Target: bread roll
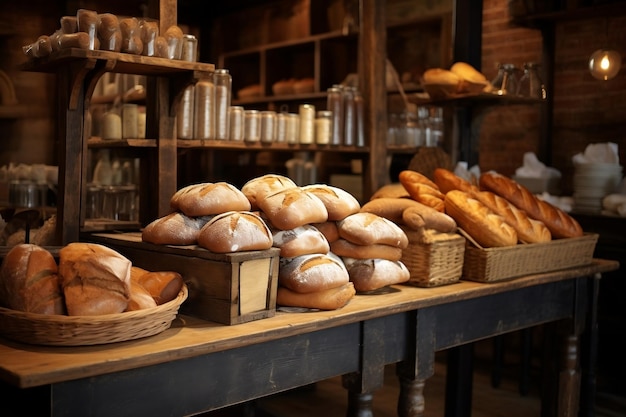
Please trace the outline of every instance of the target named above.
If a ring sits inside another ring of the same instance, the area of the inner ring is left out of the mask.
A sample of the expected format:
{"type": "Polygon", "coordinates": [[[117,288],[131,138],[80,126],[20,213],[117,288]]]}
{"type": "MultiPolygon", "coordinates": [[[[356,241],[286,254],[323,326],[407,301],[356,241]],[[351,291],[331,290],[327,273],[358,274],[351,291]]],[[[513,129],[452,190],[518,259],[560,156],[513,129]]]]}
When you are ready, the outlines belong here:
{"type": "Polygon", "coordinates": [[[342,238],[336,241],[335,241],[330,244],[331,252],[338,256],[360,259],[374,259],[376,258],[397,261],[401,259],[402,255],[402,249],[396,246],[382,244],[360,245],[350,242],[342,238]]]}
{"type": "Polygon", "coordinates": [[[291,258],[308,254],[327,254],[330,250],[330,246],[324,235],[315,227],[311,225],[304,225],[293,229],[287,230],[279,230],[273,233],[273,246],[280,248],[280,257],[291,258]]]}
{"type": "Polygon", "coordinates": [[[341,260],[335,256],[331,256],[327,254],[311,254],[309,255],[304,255],[293,258],[281,258],[279,268],[278,281],[279,285],[298,293],[311,293],[341,286],[349,282],[349,277],[345,266],[341,260]]]}
{"type": "Polygon", "coordinates": [[[288,177],[277,174],[267,174],[262,176],[253,178],[244,184],[241,190],[248,199],[253,210],[257,210],[259,208],[258,201],[265,198],[266,196],[287,188],[295,188],[298,186],[288,177]]]}
{"type": "Polygon", "coordinates": [[[191,245],[196,244],[199,233],[202,228],[213,216],[190,217],[180,212],[174,212],[157,219],[148,224],[142,231],[142,241],[155,244],[168,245],[191,245]]]}
{"type": "Polygon", "coordinates": [[[187,191],[176,198],[176,202],[181,212],[191,217],[196,217],[220,214],[231,211],[249,211],[251,207],[250,203],[246,196],[238,189],[231,184],[224,182],[218,182],[216,183],[204,183],[198,187],[191,187],[187,191]]]}
{"type": "Polygon", "coordinates": [[[424,227],[442,232],[455,232],[457,226],[455,221],[448,215],[416,201],[411,199],[399,198],[379,198],[368,202],[362,206],[361,212],[367,212],[377,214],[390,220],[398,224],[404,224],[413,228],[424,227]],[[410,210],[405,214],[406,209],[410,210]]]}
{"type": "Polygon", "coordinates": [[[334,221],[326,221],[328,222],[317,223],[313,223],[312,226],[316,227],[325,237],[329,243],[337,240],[340,238],[339,233],[337,227],[337,223],[334,221]]]}
{"type": "Polygon", "coordinates": [[[344,307],[355,296],[356,292],[352,282],[348,282],[340,286],[306,294],[293,291],[285,287],[278,287],[277,292],[277,297],[276,301],[278,305],[283,306],[299,307],[306,308],[324,310],[334,310],[344,307]]]}
{"type": "Polygon", "coordinates": [[[525,187],[510,178],[495,172],[486,172],[481,175],[479,179],[479,185],[481,189],[493,192],[509,201],[519,209],[524,211],[528,216],[545,224],[551,232],[553,238],[561,238],[578,237],[583,235],[583,231],[580,225],[576,220],[561,209],[537,197],[525,187]]]}
{"type": "Polygon", "coordinates": [[[356,198],[346,191],[340,188],[323,184],[314,184],[312,185],[304,186],[302,189],[315,195],[323,202],[328,212],[328,221],[334,221],[341,220],[350,215],[359,212],[360,208],[360,204],[356,198]]]}
{"type": "Polygon", "coordinates": [[[517,244],[518,239],[516,231],[504,221],[503,217],[495,213],[482,203],[473,197],[468,193],[458,190],[452,190],[446,194],[445,203],[446,207],[446,211],[458,224],[461,228],[479,244],[484,248],[510,246],[517,244]]]}
{"type": "Polygon", "coordinates": [[[494,212],[502,216],[506,223],[513,227],[517,233],[519,240],[525,243],[536,243],[547,242],[551,240],[551,234],[548,228],[542,222],[529,218],[525,212],[519,209],[507,200],[489,191],[479,191],[472,194],[476,199],[485,205],[494,212]]]}
{"type": "Polygon", "coordinates": [[[458,176],[453,172],[444,168],[436,168],[433,172],[433,178],[435,183],[444,195],[451,190],[460,190],[466,192],[470,192],[478,191],[478,187],[465,179],[458,176]]]}
{"type": "Polygon", "coordinates": [[[443,200],[444,199],[444,195],[439,189],[437,185],[424,175],[418,172],[410,170],[404,170],[400,172],[399,177],[400,182],[408,192],[411,198],[423,204],[433,208],[440,212],[444,212],[445,208],[443,200]]]}
{"type": "Polygon", "coordinates": [[[131,262],[121,254],[103,245],[91,243],[73,242],[60,249],[59,254],[59,274],[61,279],[68,315],[97,315],[119,313],[126,310],[130,297],[130,286],[131,262]]]}
{"type": "Polygon", "coordinates": [[[56,262],[53,256],[48,250],[33,244],[18,244],[10,249],[3,260],[0,269],[0,305],[10,309],[32,313],[43,314],[53,314],[58,315],[65,314],[65,307],[56,262]]]}
{"type": "Polygon", "coordinates": [[[173,271],[152,271],[139,275],[134,281],[143,287],[149,293],[158,306],[175,299],[180,292],[184,284],[183,278],[180,273],[173,271]]]}
{"type": "Polygon", "coordinates": [[[312,193],[306,191],[299,187],[288,188],[267,196],[263,199],[257,202],[260,208],[265,214],[273,226],[279,229],[286,230],[292,229],[307,224],[325,222],[328,218],[328,212],[323,202],[316,196],[312,193]]]}
{"type": "Polygon", "coordinates": [[[391,285],[400,284],[406,282],[410,279],[410,272],[404,264],[400,261],[393,261],[382,259],[363,259],[343,258],[345,264],[349,274],[350,280],[354,284],[356,292],[364,292],[373,291],[391,285]]]}
{"type": "Polygon", "coordinates": [[[131,279],[130,288],[130,299],[126,311],[134,311],[144,309],[152,308],[157,306],[156,302],[150,293],[141,285],[137,282],[131,279]]]}
{"type": "Polygon", "coordinates": [[[407,236],[401,228],[390,220],[372,213],[360,212],[349,216],[337,223],[338,232],[340,237],[352,243],[359,245],[365,245],[380,244],[394,246],[403,249],[407,247],[409,242],[407,236]]]}
{"type": "Polygon", "coordinates": [[[250,212],[240,211],[242,212],[230,211],[213,217],[200,231],[198,237],[198,245],[215,253],[226,253],[257,250],[265,250],[271,248],[273,243],[272,234],[265,222],[258,216],[250,212]]]}

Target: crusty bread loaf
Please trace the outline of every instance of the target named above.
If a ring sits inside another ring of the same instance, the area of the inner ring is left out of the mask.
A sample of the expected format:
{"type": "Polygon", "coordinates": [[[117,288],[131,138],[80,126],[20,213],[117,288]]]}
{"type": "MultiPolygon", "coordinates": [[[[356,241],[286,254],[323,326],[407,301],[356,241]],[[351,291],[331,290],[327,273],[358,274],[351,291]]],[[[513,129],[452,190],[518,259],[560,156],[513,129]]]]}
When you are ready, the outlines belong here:
{"type": "Polygon", "coordinates": [[[364,212],[360,212],[351,215],[342,220],[337,222],[338,233],[340,237],[352,243],[359,245],[364,245],[381,244],[393,246],[403,249],[408,246],[408,238],[402,229],[395,223],[390,220],[372,213],[364,212]]]}
{"type": "Polygon", "coordinates": [[[458,92],[462,94],[468,94],[466,93],[476,94],[481,92],[488,88],[491,84],[482,73],[469,64],[464,62],[456,62],[451,66],[450,71],[457,75],[459,77],[460,81],[458,88],[458,92]]]}
{"type": "Polygon", "coordinates": [[[291,258],[302,255],[311,254],[327,254],[330,250],[330,246],[325,236],[315,227],[311,225],[304,225],[293,229],[287,230],[278,230],[273,233],[273,246],[280,248],[280,257],[291,258]]]}
{"type": "Polygon", "coordinates": [[[351,299],[355,296],[356,292],[352,282],[348,282],[340,286],[310,293],[299,293],[284,287],[279,286],[277,290],[277,296],[276,301],[278,305],[282,306],[297,307],[324,310],[333,310],[341,308],[348,304],[351,299]]]}
{"type": "Polygon", "coordinates": [[[455,173],[447,169],[438,167],[433,172],[433,179],[440,191],[444,194],[452,190],[459,190],[467,192],[471,192],[478,191],[478,187],[473,184],[469,181],[456,175],[455,173]]]}
{"type": "Polygon", "coordinates": [[[257,202],[260,208],[265,214],[273,226],[279,229],[286,230],[292,229],[305,224],[318,223],[327,221],[328,217],[328,212],[323,202],[314,194],[306,191],[299,187],[284,189],[268,196],[257,202]]]}
{"type": "Polygon", "coordinates": [[[341,286],[349,282],[349,276],[343,262],[338,257],[327,254],[310,254],[300,256],[293,258],[280,258],[278,281],[279,285],[298,293],[311,293],[341,286]]]}
{"type": "Polygon", "coordinates": [[[409,194],[405,187],[399,182],[385,185],[376,190],[371,197],[370,200],[381,198],[410,198],[409,194]]]}
{"type": "Polygon", "coordinates": [[[458,84],[459,84],[460,80],[459,76],[452,71],[441,68],[432,68],[425,70],[422,76],[424,84],[443,85],[448,85],[454,87],[454,92],[458,84]]]}
{"type": "Polygon", "coordinates": [[[411,199],[401,198],[379,198],[368,202],[361,207],[361,212],[366,212],[373,213],[386,218],[398,224],[404,224],[416,230],[422,227],[433,229],[442,232],[454,232],[457,226],[455,221],[448,215],[411,199]],[[404,213],[408,209],[408,213],[404,213]]]}
{"type": "Polygon", "coordinates": [[[201,229],[213,216],[190,217],[180,212],[174,212],[157,219],[148,224],[142,231],[142,241],[156,244],[169,245],[191,245],[197,243],[197,238],[201,229]]]}
{"type": "Polygon", "coordinates": [[[489,191],[478,191],[471,194],[472,196],[485,205],[494,212],[502,216],[506,223],[513,227],[517,233],[519,240],[525,243],[536,243],[547,242],[551,240],[551,234],[548,228],[541,222],[528,217],[526,213],[518,208],[507,200],[489,191]]]}
{"type": "Polygon", "coordinates": [[[65,314],[65,307],[58,272],[57,264],[52,254],[45,248],[32,244],[18,244],[10,249],[3,260],[0,270],[0,305],[10,309],[41,314],[65,314]]]}
{"type": "Polygon", "coordinates": [[[452,190],[447,193],[445,199],[446,211],[468,235],[484,248],[493,247],[511,246],[517,244],[518,239],[516,231],[504,221],[503,217],[495,213],[482,203],[471,196],[471,194],[458,190],[452,190]]]}
{"type": "Polygon", "coordinates": [[[561,209],[537,197],[525,187],[510,178],[495,172],[484,172],[479,179],[479,185],[481,189],[493,192],[509,201],[519,209],[524,211],[529,217],[542,222],[547,226],[551,233],[553,238],[561,238],[578,237],[583,235],[583,231],[579,223],[572,217],[561,209]]]}
{"type": "Polygon", "coordinates": [[[184,283],[183,278],[180,273],[173,271],[150,271],[141,275],[131,280],[142,286],[149,293],[158,306],[159,305],[166,303],[176,298],[180,292],[184,283]]]}
{"type": "Polygon", "coordinates": [[[265,250],[272,247],[272,234],[267,225],[259,216],[251,212],[243,211],[230,211],[214,216],[200,231],[198,235],[198,245],[215,253],[226,253],[256,250],[265,250]]]}
{"type": "Polygon", "coordinates": [[[114,250],[102,245],[93,243],[73,242],[60,249],[59,254],[59,274],[61,279],[68,315],[97,315],[119,313],[126,310],[130,296],[130,286],[131,264],[130,260],[114,250]]]}
{"type": "Polygon", "coordinates": [[[350,277],[350,281],[354,284],[356,292],[367,292],[376,290],[391,285],[400,284],[406,282],[410,279],[410,272],[404,264],[400,261],[393,261],[382,259],[356,259],[344,257],[343,260],[350,277]]]}
{"type": "Polygon", "coordinates": [[[267,174],[262,176],[253,178],[244,184],[241,190],[250,202],[252,210],[256,210],[259,208],[258,201],[266,197],[266,196],[287,188],[293,188],[297,187],[296,183],[288,177],[277,174],[267,174]]]}
{"type": "Polygon", "coordinates": [[[443,200],[444,199],[444,195],[439,189],[437,185],[424,175],[416,171],[410,170],[404,170],[400,172],[399,177],[400,182],[408,192],[411,198],[423,204],[433,208],[440,212],[444,212],[445,208],[443,200]]]}
{"type": "Polygon", "coordinates": [[[330,244],[331,252],[338,256],[360,259],[374,259],[376,258],[397,261],[401,259],[402,255],[402,249],[396,246],[382,244],[360,245],[352,243],[345,239],[341,238],[330,244]]]}
{"type": "Polygon", "coordinates": [[[328,212],[328,221],[336,221],[341,220],[350,215],[359,212],[360,208],[360,203],[354,196],[341,188],[323,184],[314,184],[301,187],[305,191],[310,192],[317,196],[324,204],[328,212]]]}
{"type": "Polygon", "coordinates": [[[334,221],[326,221],[328,222],[316,223],[312,223],[312,226],[316,227],[325,237],[329,243],[335,241],[340,238],[339,233],[337,227],[337,223],[334,221]]]}
{"type": "Polygon", "coordinates": [[[186,194],[190,194],[194,195],[197,191],[195,190],[200,188],[205,185],[202,182],[197,184],[191,184],[183,187],[179,189],[174,193],[170,199],[170,207],[175,211],[180,211],[180,203],[181,199],[186,198],[186,194]]]}
{"type": "Polygon", "coordinates": [[[135,281],[131,279],[130,286],[130,297],[126,311],[133,311],[156,307],[157,303],[151,295],[142,285],[135,281]]]}
{"type": "MultiPolygon", "coordinates": [[[[217,182],[215,183],[204,183],[199,186],[191,187],[184,193],[175,198],[175,205],[177,205],[179,210],[188,216],[193,217],[207,216],[219,214],[230,211],[249,211],[251,207],[249,200],[238,188],[226,182],[217,182]]],[[[172,205],[172,200],[169,204],[172,205]]]]}

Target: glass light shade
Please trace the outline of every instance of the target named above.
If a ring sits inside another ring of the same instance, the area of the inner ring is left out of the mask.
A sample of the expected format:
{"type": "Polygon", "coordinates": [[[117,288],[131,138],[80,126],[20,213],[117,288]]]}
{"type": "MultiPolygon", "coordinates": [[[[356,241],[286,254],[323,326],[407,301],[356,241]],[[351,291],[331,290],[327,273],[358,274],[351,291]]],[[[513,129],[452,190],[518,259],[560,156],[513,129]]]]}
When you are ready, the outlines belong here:
{"type": "Polygon", "coordinates": [[[608,80],[614,78],[621,68],[621,56],[617,51],[605,49],[599,49],[592,54],[589,61],[589,69],[592,76],[597,79],[602,80],[608,80]]]}

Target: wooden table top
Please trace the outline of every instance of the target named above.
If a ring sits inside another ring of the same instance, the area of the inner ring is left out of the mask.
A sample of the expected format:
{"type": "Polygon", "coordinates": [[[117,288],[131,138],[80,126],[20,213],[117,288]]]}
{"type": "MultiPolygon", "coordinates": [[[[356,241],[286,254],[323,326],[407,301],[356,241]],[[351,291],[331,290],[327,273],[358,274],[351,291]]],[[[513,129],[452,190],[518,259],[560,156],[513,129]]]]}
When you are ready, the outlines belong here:
{"type": "Polygon", "coordinates": [[[590,265],[528,276],[507,281],[488,283],[465,281],[433,288],[421,288],[402,285],[390,287],[383,293],[369,295],[357,295],[343,308],[331,311],[287,312],[277,311],[275,317],[229,326],[180,314],[169,329],[157,335],[141,339],[104,345],[72,347],[43,346],[23,344],[0,337],[0,379],[18,387],[25,388],[99,375],[232,349],[253,344],[412,310],[504,292],[530,286],[588,276],[618,269],[619,263],[615,261],[595,259],[590,265]]]}

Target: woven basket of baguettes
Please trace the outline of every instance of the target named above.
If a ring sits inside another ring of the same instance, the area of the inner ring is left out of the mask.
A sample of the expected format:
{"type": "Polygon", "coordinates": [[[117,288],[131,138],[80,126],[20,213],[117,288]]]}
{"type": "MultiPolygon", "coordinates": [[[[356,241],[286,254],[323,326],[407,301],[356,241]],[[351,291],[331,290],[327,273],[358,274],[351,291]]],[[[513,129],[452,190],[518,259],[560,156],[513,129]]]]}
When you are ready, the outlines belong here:
{"type": "Polygon", "coordinates": [[[464,261],[465,239],[457,233],[440,233],[429,230],[414,231],[404,227],[403,228],[409,240],[409,244],[402,254],[402,261],[410,272],[410,279],[406,284],[421,287],[433,287],[458,282],[462,274],[464,261]]]}
{"type": "Polygon", "coordinates": [[[151,308],[112,314],[93,316],[74,316],[37,314],[13,310],[0,307],[0,335],[20,342],[39,345],[72,346],[95,345],[132,340],[158,334],[169,328],[176,317],[180,306],[188,296],[188,288],[184,285],[176,298],[166,303],[151,308]]]}

